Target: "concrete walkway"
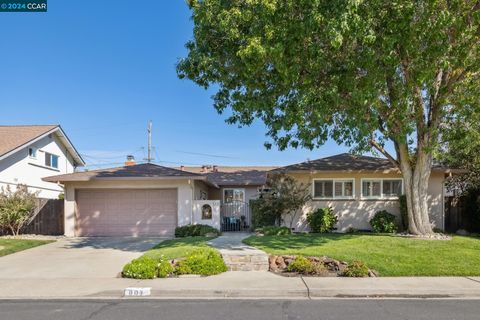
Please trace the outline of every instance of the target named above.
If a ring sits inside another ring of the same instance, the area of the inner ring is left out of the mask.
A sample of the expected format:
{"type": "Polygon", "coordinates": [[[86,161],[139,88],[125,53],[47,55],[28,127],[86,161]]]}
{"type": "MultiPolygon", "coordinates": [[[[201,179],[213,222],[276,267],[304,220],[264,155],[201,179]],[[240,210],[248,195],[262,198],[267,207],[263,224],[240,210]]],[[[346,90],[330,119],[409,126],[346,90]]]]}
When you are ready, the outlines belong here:
{"type": "Polygon", "coordinates": [[[219,250],[225,263],[229,269],[229,271],[269,271],[268,255],[265,252],[242,243],[242,240],[249,236],[249,233],[233,232],[231,233],[223,233],[223,235],[209,241],[208,244],[213,247],[219,250]]]}
{"type": "Polygon", "coordinates": [[[146,238],[114,237],[104,238],[98,237],[96,238],[64,238],[52,243],[40,246],[5,256],[0,258],[0,284],[7,279],[51,279],[66,278],[73,279],[116,278],[125,264],[135,258],[139,257],[144,251],[161,242],[164,238],[146,238]]]}

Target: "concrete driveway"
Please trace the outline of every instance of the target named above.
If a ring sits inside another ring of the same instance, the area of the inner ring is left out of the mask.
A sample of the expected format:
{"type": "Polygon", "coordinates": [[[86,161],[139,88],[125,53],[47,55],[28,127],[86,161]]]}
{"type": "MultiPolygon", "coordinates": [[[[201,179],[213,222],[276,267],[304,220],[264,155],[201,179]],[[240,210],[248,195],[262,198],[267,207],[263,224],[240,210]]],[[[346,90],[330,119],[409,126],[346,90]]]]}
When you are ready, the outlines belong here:
{"type": "Polygon", "coordinates": [[[41,279],[66,278],[112,278],[117,277],[125,264],[135,258],[139,257],[142,253],[167,238],[81,238],[61,239],[53,243],[37,247],[9,255],[0,258],[0,279],[26,279],[30,278],[41,279]]]}

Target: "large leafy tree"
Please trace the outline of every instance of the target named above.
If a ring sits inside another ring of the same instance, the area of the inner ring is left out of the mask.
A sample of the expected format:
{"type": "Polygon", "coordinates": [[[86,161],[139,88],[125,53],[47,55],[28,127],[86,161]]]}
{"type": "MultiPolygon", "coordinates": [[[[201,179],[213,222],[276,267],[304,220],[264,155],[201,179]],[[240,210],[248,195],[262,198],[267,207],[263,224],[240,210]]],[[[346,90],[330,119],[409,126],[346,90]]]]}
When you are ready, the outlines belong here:
{"type": "Polygon", "coordinates": [[[317,148],[330,138],[360,151],[374,150],[382,154],[398,167],[404,178],[409,220],[409,232],[416,234],[432,234],[427,203],[427,190],[434,154],[438,148],[440,131],[447,115],[453,116],[467,106],[478,110],[479,84],[480,2],[471,0],[405,1],[393,0],[190,0],[195,37],[185,45],[189,51],[187,57],[179,61],[177,69],[180,78],[189,78],[205,88],[213,87],[217,91],[214,97],[215,108],[220,112],[229,111],[227,122],[248,126],[255,119],[261,119],[268,128],[267,133],[280,149],[291,147],[317,148]],[[392,143],[394,152],[388,152],[387,143],[392,143]]]}
{"type": "Polygon", "coordinates": [[[441,147],[437,156],[438,159],[448,166],[466,170],[449,178],[448,180],[448,187],[452,189],[457,190],[462,194],[468,191],[475,191],[476,194],[480,188],[480,113],[468,107],[467,107],[446,121],[441,132],[441,147]]]}

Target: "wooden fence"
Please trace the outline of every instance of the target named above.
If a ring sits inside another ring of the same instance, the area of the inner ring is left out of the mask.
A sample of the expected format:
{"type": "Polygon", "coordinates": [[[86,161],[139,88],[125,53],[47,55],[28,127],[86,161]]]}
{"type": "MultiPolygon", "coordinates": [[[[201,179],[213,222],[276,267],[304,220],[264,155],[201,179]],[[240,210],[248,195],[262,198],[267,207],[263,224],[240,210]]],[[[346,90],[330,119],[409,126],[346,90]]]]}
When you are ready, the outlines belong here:
{"type": "Polygon", "coordinates": [[[453,233],[460,229],[468,229],[467,224],[468,223],[466,215],[466,208],[465,210],[466,198],[464,197],[458,197],[450,196],[445,198],[445,231],[453,233]]]}
{"type": "Polygon", "coordinates": [[[37,208],[33,217],[29,223],[24,227],[21,233],[26,234],[55,235],[64,235],[64,201],[56,199],[38,199],[37,208]]]}

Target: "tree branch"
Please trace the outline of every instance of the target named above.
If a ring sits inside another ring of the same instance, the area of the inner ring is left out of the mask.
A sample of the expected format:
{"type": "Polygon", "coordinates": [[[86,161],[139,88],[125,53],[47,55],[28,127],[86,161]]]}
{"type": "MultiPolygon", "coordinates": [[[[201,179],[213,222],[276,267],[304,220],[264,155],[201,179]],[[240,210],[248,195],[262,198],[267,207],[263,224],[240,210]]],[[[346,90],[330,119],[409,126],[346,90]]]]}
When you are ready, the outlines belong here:
{"type": "Polygon", "coordinates": [[[389,152],[385,150],[383,146],[382,146],[376,141],[375,141],[373,137],[369,140],[370,145],[376,149],[381,153],[393,164],[397,167],[400,168],[400,164],[389,152]]]}

